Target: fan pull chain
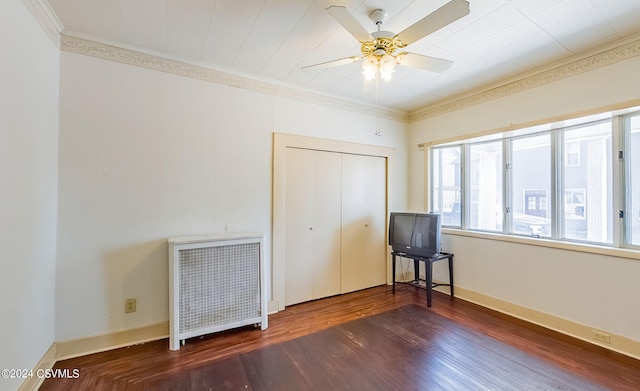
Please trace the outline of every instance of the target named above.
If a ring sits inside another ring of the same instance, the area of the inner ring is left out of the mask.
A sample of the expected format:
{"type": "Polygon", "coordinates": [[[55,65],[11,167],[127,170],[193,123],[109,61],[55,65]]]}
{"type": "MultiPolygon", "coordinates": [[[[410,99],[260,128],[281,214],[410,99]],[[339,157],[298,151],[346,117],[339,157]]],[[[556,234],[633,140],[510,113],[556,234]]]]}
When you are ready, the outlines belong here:
{"type": "Polygon", "coordinates": [[[379,137],[382,137],[379,123],[380,121],[380,114],[379,95],[380,81],[380,77],[378,74],[375,79],[375,90],[376,112],[376,121],[375,132],[374,134],[379,137]]]}

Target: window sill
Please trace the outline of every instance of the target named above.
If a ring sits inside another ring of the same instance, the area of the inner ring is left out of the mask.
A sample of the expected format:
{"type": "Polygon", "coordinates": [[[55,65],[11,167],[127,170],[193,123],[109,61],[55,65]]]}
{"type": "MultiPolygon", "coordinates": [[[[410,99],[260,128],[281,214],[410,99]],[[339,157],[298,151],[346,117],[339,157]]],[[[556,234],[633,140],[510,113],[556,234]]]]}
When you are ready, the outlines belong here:
{"type": "Polygon", "coordinates": [[[583,243],[578,243],[539,238],[532,238],[521,236],[475,231],[464,230],[453,228],[448,228],[442,227],[443,234],[492,240],[552,248],[570,251],[574,251],[629,259],[640,260],[640,251],[634,249],[610,247],[602,245],[583,243]]]}

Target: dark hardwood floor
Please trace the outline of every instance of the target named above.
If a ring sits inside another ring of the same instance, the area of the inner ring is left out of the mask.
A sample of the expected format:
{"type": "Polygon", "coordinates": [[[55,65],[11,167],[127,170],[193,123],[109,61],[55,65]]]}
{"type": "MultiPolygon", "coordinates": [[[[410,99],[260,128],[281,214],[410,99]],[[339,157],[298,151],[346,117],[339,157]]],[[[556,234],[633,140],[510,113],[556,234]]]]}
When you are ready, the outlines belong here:
{"type": "Polygon", "coordinates": [[[218,333],[190,340],[177,352],[168,351],[167,339],[58,362],[54,368],[79,369],[79,379],[46,379],[40,390],[180,390],[239,389],[252,390],[315,389],[400,389],[452,390],[483,389],[499,390],[545,389],[587,389],[640,390],[640,362],[530,324],[439,293],[434,293],[433,307],[427,309],[424,291],[400,284],[393,296],[388,285],[288,307],[285,311],[269,316],[269,329],[262,331],[246,328],[218,333]]]}

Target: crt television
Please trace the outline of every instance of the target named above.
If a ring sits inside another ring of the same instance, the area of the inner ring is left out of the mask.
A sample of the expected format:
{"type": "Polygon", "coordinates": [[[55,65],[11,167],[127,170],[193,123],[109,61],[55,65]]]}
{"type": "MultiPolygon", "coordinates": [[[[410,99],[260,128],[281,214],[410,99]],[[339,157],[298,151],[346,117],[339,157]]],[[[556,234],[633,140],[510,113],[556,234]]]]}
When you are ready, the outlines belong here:
{"type": "Polygon", "coordinates": [[[395,253],[403,253],[408,256],[431,257],[440,253],[441,223],[440,214],[432,213],[421,213],[393,212],[390,215],[389,230],[389,244],[395,253]]]}

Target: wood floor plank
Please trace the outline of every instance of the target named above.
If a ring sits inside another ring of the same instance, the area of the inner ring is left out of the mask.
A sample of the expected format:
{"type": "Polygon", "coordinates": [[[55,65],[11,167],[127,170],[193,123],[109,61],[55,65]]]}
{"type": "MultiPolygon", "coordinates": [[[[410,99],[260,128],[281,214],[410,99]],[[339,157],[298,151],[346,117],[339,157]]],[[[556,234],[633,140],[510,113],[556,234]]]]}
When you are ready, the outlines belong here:
{"type": "Polygon", "coordinates": [[[155,379],[146,383],[139,389],[146,389],[150,391],[195,390],[252,390],[246,387],[250,384],[242,365],[240,356],[235,356],[196,367],[186,371],[178,371],[155,379]]]}
{"type": "Polygon", "coordinates": [[[330,361],[323,362],[317,370],[308,370],[315,362],[317,351],[322,349],[326,344],[323,340],[316,339],[300,341],[297,339],[292,341],[287,347],[287,354],[305,380],[306,384],[313,384],[328,390],[334,390],[338,387],[332,379],[337,376],[334,363],[330,361]],[[332,376],[327,376],[328,373],[332,376]]]}
{"type": "Polygon", "coordinates": [[[310,352],[309,356],[311,359],[306,369],[309,373],[313,367],[317,368],[318,372],[333,383],[335,389],[390,389],[391,383],[379,366],[372,365],[370,352],[362,348],[361,336],[355,335],[348,327],[351,323],[342,325],[306,336],[284,344],[289,347],[292,343],[297,343],[310,352]],[[352,363],[364,364],[353,368],[352,363]]]}
{"type": "Polygon", "coordinates": [[[242,354],[241,359],[243,369],[247,374],[249,383],[254,390],[279,390],[288,391],[311,389],[313,385],[307,382],[306,378],[300,372],[288,355],[283,344],[274,345],[248,353],[242,354]]]}
{"type": "Polygon", "coordinates": [[[514,384],[520,389],[558,389],[595,390],[601,387],[613,390],[638,390],[640,383],[640,363],[530,324],[436,292],[432,308],[426,308],[424,290],[402,286],[392,295],[388,286],[370,289],[293,306],[269,317],[269,329],[262,331],[247,327],[192,339],[178,352],[168,351],[168,339],[57,362],[55,368],[80,369],[80,379],[46,379],[40,390],[229,390],[233,389],[252,390],[277,389],[272,386],[312,389],[361,389],[445,390],[466,389],[514,389],[514,384]],[[417,306],[422,312],[393,311],[417,306]],[[344,363],[365,363],[356,371],[344,363]],[[423,321],[429,314],[437,315],[439,320],[423,321]],[[549,371],[549,367],[562,369],[558,372],[549,371]],[[376,316],[389,313],[393,317],[376,316]],[[418,363],[413,367],[405,362],[418,363]]]}

